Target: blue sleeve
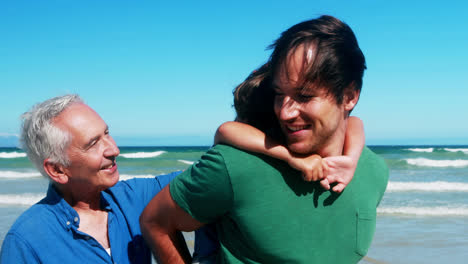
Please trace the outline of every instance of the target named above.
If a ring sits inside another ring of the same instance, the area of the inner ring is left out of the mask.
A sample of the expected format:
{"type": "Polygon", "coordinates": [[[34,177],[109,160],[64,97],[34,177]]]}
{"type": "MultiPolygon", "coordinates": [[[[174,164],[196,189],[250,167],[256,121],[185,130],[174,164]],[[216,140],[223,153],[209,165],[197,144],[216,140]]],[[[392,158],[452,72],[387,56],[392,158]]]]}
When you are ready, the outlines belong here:
{"type": "Polygon", "coordinates": [[[158,191],[158,192],[164,188],[167,185],[178,175],[183,171],[177,171],[165,175],[161,175],[155,178],[159,182],[160,188],[158,191]]]}
{"type": "Polygon", "coordinates": [[[131,206],[138,210],[140,214],[146,206],[156,194],[158,194],[165,186],[169,184],[171,180],[181,173],[183,171],[177,171],[168,174],[157,176],[153,178],[136,178],[119,182],[118,186],[111,188],[113,193],[117,200],[124,201],[131,204],[131,206]]]}
{"type": "Polygon", "coordinates": [[[32,263],[40,263],[33,249],[22,239],[12,233],[8,233],[3,242],[2,248],[0,254],[0,263],[5,264],[11,264],[32,263]]]}

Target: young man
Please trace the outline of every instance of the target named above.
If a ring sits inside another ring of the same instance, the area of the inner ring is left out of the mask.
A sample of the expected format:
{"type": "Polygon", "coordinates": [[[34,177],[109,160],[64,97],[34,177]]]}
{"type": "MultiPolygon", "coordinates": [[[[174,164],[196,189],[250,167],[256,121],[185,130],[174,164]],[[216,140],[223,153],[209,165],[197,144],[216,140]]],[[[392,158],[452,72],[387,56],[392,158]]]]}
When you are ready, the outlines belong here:
{"type": "MultiPolygon", "coordinates": [[[[367,148],[363,150],[353,179],[342,193],[324,191],[317,182],[304,183],[298,173],[284,162],[262,155],[250,153],[224,145],[217,145],[206,153],[201,159],[162,190],[149,204],[143,213],[141,219],[143,234],[162,263],[181,263],[190,261],[183,242],[175,235],[178,230],[189,231],[199,228],[205,223],[215,222],[221,246],[218,262],[226,263],[356,263],[365,255],[370,245],[375,228],[376,210],[385,190],[388,179],[388,170],[384,162],[367,148]]],[[[365,60],[352,31],[346,24],[330,16],[322,17],[300,23],[285,31],[273,46],[274,50],[269,60],[265,80],[274,92],[274,115],[279,125],[279,132],[290,152],[303,155],[318,154],[323,157],[342,155],[349,115],[359,99],[365,65],[365,60]]]]}

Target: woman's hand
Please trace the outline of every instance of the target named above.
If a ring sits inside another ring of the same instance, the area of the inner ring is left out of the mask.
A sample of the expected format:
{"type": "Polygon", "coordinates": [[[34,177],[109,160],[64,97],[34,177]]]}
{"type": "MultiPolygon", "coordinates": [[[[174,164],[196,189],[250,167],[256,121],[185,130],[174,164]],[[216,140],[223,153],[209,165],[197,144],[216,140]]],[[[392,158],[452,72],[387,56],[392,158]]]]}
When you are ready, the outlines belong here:
{"type": "Polygon", "coordinates": [[[301,171],[303,179],[308,182],[312,181],[316,181],[324,179],[325,175],[324,174],[324,163],[322,162],[322,158],[318,155],[314,154],[309,156],[303,157],[297,157],[293,156],[288,160],[288,164],[295,169],[301,171]]]}
{"type": "Polygon", "coordinates": [[[335,183],[337,184],[331,189],[335,192],[340,193],[349,183],[352,179],[354,175],[355,170],[357,166],[357,162],[353,161],[353,159],[347,156],[334,156],[328,157],[322,159],[325,164],[324,168],[325,168],[324,174],[326,182],[320,183],[326,190],[330,189],[330,184],[335,183]]]}

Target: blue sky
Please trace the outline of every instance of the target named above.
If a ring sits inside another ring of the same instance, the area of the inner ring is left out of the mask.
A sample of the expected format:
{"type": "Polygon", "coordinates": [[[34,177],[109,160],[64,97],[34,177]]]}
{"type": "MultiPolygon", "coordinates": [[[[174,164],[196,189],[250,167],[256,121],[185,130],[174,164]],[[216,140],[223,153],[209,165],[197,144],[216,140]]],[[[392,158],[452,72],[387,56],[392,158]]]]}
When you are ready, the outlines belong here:
{"type": "Polygon", "coordinates": [[[69,0],[41,1],[3,0],[0,6],[0,145],[12,145],[19,130],[19,116],[37,102],[66,93],[77,93],[107,121],[118,145],[210,145],[217,126],[223,122],[233,119],[232,91],[251,71],[265,62],[270,54],[265,48],[287,28],[299,22],[325,14],[336,16],[351,25],[366,57],[368,69],[365,74],[361,99],[353,113],[364,120],[368,144],[468,144],[468,31],[467,4],[462,1],[310,1],[199,1],[73,1],[69,0]]]}

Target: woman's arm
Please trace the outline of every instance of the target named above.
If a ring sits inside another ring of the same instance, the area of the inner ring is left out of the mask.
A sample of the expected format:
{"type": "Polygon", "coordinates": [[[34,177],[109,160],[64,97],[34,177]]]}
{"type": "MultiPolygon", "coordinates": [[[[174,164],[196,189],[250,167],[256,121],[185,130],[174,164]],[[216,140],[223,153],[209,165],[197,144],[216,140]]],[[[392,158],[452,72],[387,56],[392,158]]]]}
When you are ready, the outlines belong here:
{"type": "Polygon", "coordinates": [[[343,155],[350,157],[353,161],[357,164],[365,144],[365,139],[364,126],[362,120],[357,117],[351,116],[348,121],[347,128],[345,136],[343,155]]]}
{"type": "Polygon", "coordinates": [[[226,143],[242,149],[263,154],[286,161],[292,167],[302,172],[304,180],[309,181],[314,181],[321,180],[320,184],[326,189],[330,189],[330,184],[336,183],[332,190],[336,192],[341,192],[351,180],[353,176],[361,153],[365,142],[363,123],[358,117],[349,117],[346,133],[343,152],[343,156],[329,157],[322,159],[319,155],[301,156],[291,153],[288,149],[271,138],[266,136],[263,132],[249,125],[238,122],[227,122],[222,124],[218,129],[215,136],[215,144],[220,143],[226,143]]]}
{"type": "Polygon", "coordinates": [[[365,137],[364,128],[362,120],[357,117],[349,117],[345,138],[343,153],[343,156],[337,156],[327,157],[323,159],[325,164],[326,172],[325,170],[326,179],[321,182],[321,185],[326,189],[330,189],[329,183],[336,183],[332,190],[336,192],[341,192],[353,178],[362,150],[365,144],[365,137]]]}
{"type": "Polygon", "coordinates": [[[218,129],[215,136],[215,144],[224,143],[249,151],[264,154],[287,162],[292,167],[302,172],[304,180],[309,181],[314,181],[323,179],[322,159],[319,155],[301,156],[297,156],[290,153],[288,149],[271,138],[266,136],[264,132],[252,126],[239,122],[231,121],[222,124],[218,129]]]}
{"type": "Polygon", "coordinates": [[[260,130],[247,124],[235,121],[230,121],[222,124],[217,130],[215,136],[214,144],[224,143],[250,151],[268,155],[275,158],[285,160],[289,158],[289,152],[286,148],[267,136],[260,130]]]}

